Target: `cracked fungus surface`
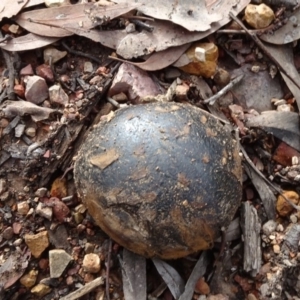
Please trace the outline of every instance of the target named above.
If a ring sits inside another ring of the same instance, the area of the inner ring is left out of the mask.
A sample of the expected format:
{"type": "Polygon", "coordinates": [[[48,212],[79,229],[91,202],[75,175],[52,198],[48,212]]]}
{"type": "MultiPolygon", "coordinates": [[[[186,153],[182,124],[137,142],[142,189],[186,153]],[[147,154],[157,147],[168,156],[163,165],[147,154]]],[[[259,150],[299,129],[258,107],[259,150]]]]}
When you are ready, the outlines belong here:
{"type": "Polygon", "coordinates": [[[79,194],[98,225],[116,242],[134,252],[147,257],[159,257],[167,259],[182,257],[194,252],[212,247],[214,239],[219,236],[221,228],[228,226],[240,204],[241,194],[241,165],[236,142],[229,131],[216,119],[205,111],[186,104],[172,103],[153,103],[121,109],[108,121],[98,124],[88,136],[79,152],[74,171],[76,184],[79,194]]]}

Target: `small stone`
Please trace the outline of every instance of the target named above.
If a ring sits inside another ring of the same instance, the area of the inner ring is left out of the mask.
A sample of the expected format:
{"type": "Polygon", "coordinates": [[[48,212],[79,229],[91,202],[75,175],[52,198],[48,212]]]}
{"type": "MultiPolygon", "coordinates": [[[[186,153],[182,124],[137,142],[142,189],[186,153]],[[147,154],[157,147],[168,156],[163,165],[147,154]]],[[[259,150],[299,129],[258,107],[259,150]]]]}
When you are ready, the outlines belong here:
{"type": "Polygon", "coordinates": [[[96,273],[100,271],[100,258],[97,254],[93,253],[88,253],[90,254],[86,254],[84,257],[82,266],[85,272],[90,273],[96,273]]]}
{"type": "Polygon", "coordinates": [[[19,214],[23,215],[27,215],[29,211],[30,208],[28,203],[25,201],[18,203],[17,206],[17,210],[19,214]]]}
{"type": "Polygon", "coordinates": [[[84,73],[92,73],[94,69],[93,70],[93,65],[90,61],[86,61],[84,64],[84,73]]]}
{"type": "Polygon", "coordinates": [[[46,189],[48,188],[43,187],[41,189],[40,187],[37,191],[36,189],[35,196],[36,196],[41,198],[46,196],[48,190],[46,189]]]}
{"type": "Polygon", "coordinates": [[[47,231],[43,231],[37,234],[25,234],[25,242],[29,248],[32,254],[35,258],[39,258],[40,256],[43,252],[49,245],[48,233],[47,231]]]}
{"type": "Polygon", "coordinates": [[[23,124],[18,124],[15,128],[15,136],[16,138],[20,138],[23,134],[25,129],[25,125],[23,124]]]}
{"type": "Polygon", "coordinates": [[[248,24],[253,27],[257,29],[261,29],[266,27],[270,25],[275,18],[275,16],[273,10],[269,7],[267,5],[263,4],[258,5],[248,4],[245,10],[245,19],[248,24]]]}
{"type": "Polygon", "coordinates": [[[50,273],[50,277],[53,278],[58,278],[61,276],[68,265],[73,259],[69,254],[65,252],[65,250],[60,249],[56,249],[54,250],[50,250],[49,253],[49,259],[50,273]]]}
{"type": "Polygon", "coordinates": [[[20,33],[20,26],[15,24],[13,24],[8,27],[10,28],[8,28],[11,33],[16,34],[20,33]]]}
{"type": "Polygon", "coordinates": [[[25,89],[23,85],[21,84],[16,84],[14,87],[14,91],[16,95],[17,95],[21,98],[25,98],[25,89]]]}
{"type": "Polygon", "coordinates": [[[58,198],[54,197],[49,198],[51,199],[46,199],[44,202],[44,204],[51,206],[53,210],[53,214],[58,221],[60,222],[64,222],[70,212],[70,211],[67,205],[58,198]]]}
{"type": "MultiPolygon", "coordinates": [[[[277,211],[280,216],[284,217],[288,215],[292,212],[294,208],[293,208],[280,194],[277,199],[277,203],[276,206],[277,211]]],[[[284,190],[283,195],[287,198],[293,203],[297,205],[299,201],[299,195],[294,191],[285,191],[284,190]]]]}
{"type": "Polygon", "coordinates": [[[26,85],[25,96],[26,100],[35,104],[39,104],[41,103],[48,98],[48,87],[44,79],[38,76],[35,75],[26,77],[26,85]]]}
{"type": "Polygon", "coordinates": [[[285,231],[284,230],[284,228],[282,224],[278,224],[276,228],[276,231],[281,232],[285,231]]]}
{"type": "Polygon", "coordinates": [[[75,282],[74,281],[72,276],[68,276],[66,279],[66,283],[67,285],[71,285],[75,282]]]}
{"type": "Polygon", "coordinates": [[[74,214],[73,212],[73,217],[75,222],[77,223],[75,224],[79,224],[83,221],[84,217],[81,213],[77,212],[75,212],[74,214]]]}
{"type": "Polygon", "coordinates": [[[14,234],[19,234],[22,228],[22,224],[17,222],[14,222],[12,226],[14,234]]]}
{"type": "Polygon", "coordinates": [[[38,273],[38,271],[36,270],[32,270],[27,273],[28,274],[23,275],[20,279],[20,283],[27,288],[30,288],[34,286],[35,285],[38,273]]]}
{"type": "Polygon", "coordinates": [[[26,127],[25,134],[30,137],[35,137],[36,135],[36,129],[33,127],[28,127],[27,129],[26,127]]]}
{"type": "Polygon", "coordinates": [[[85,243],[85,253],[88,254],[93,253],[95,248],[95,245],[91,243],[87,243],[89,242],[85,243]]]}
{"type": "Polygon", "coordinates": [[[0,201],[2,201],[3,202],[8,200],[10,196],[10,191],[7,191],[3,193],[0,195],[0,201]]]}
{"type": "Polygon", "coordinates": [[[181,73],[177,68],[171,67],[167,67],[169,68],[166,68],[164,72],[165,74],[165,78],[171,80],[173,80],[179,77],[180,77],[181,73]]]}
{"type": "Polygon", "coordinates": [[[51,292],[51,288],[48,286],[44,284],[40,283],[31,289],[31,293],[38,297],[40,297],[40,298],[51,292]]]}
{"type": "Polygon", "coordinates": [[[257,299],[254,294],[250,293],[249,295],[248,293],[247,300],[257,300],[257,299]]]}
{"type": "Polygon", "coordinates": [[[67,55],[67,51],[60,51],[55,48],[50,46],[51,47],[47,47],[44,51],[44,62],[45,64],[49,64],[51,60],[52,65],[53,64],[54,64],[58,61],[63,58],[67,55]]]}
{"type": "Polygon", "coordinates": [[[43,258],[39,260],[39,263],[38,263],[41,270],[45,270],[49,268],[49,260],[44,258],[43,258]]]}
{"type": "Polygon", "coordinates": [[[2,234],[3,238],[7,240],[11,240],[12,239],[14,235],[13,228],[9,226],[10,227],[8,227],[4,230],[2,234]]]}
{"type": "Polygon", "coordinates": [[[270,220],[268,221],[263,225],[262,229],[265,234],[266,235],[268,236],[269,235],[273,232],[275,231],[277,224],[274,220],[270,220]]]}
{"type": "Polygon", "coordinates": [[[210,293],[210,289],[208,285],[205,281],[203,277],[201,278],[197,281],[197,282],[195,286],[195,292],[196,292],[203,295],[208,295],[210,293]]]}
{"type": "Polygon", "coordinates": [[[274,244],[276,245],[273,245],[273,250],[275,254],[279,254],[280,252],[280,246],[278,244],[274,244]]]}
{"type": "Polygon", "coordinates": [[[20,239],[16,239],[13,243],[13,245],[17,247],[18,246],[19,246],[23,243],[23,239],[19,238],[20,239]]]}
{"type": "Polygon", "coordinates": [[[288,112],[292,111],[292,109],[290,105],[288,104],[285,104],[281,105],[277,107],[277,111],[284,111],[288,112]]]}
{"type": "Polygon", "coordinates": [[[49,88],[49,98],[51,103],[53,103],[65,106],[69,101],[69,97],[65,92],[60,85],[54,85],[49,88]]]}
{"type": "Polygon", "coordinates": [[[186,85],[177,85],[175,90],[175,94],[178,99],[183,100],[187,100],[187,93],[189,89],[190,88],[186,85]]]}
{"type": "Polygon", "coordinates": [[[223,87],[227,85],[230,82],[231,78],[230,74],[225,70],[220,68],[220,69],[217,70],[216,74],[215,74],[213,79],[216,84],[221,87],[223,87]]]}
{"type": "Polygon", "coordinates": [[[20,71],[20,75],[23,76],[27,76],[25,75],[31,76],[29,75],[34,75],[34,74],[31,64],[28,64],[28,65],[21,69],[20,71]]]}
{"type": "Polygon", "coordinates": [[[296,215],[292,214],[290,217],[290,221],[294,224],[296,224],[298,221],[298,219],[296,215]]]}
{"type": "Polygon", "coordinates": [[[130,23],[126,26],[125,31],[126,29],[126,33],[132,33],[136,31],[135,24],[131,23],[130,23]]]}
{"type": "Polygon", "coordinates": [[[4,193],[6,190],[7,192],[7,184],[6,180],[2,178],[1,180],[0,178],[0,195],[4,193]]]}
{"type": "Polygon", "coordinates": [[[41,64],[43,65],[39,65],[36,69],[36,74],[41,77],[45,79],[47,82],[52,83],[54,82],[54,76],[52,70],[50,66],[46,64],[41,64]]]}
{"type": "Polygon", "coordinates": [[[38,206],[36,208],[36,213],[45,218],[51,221],[52,220],[53,210],[52,212],[52,207],[42,205],[44,204],[40,202],[39,202],[38,206]]]}

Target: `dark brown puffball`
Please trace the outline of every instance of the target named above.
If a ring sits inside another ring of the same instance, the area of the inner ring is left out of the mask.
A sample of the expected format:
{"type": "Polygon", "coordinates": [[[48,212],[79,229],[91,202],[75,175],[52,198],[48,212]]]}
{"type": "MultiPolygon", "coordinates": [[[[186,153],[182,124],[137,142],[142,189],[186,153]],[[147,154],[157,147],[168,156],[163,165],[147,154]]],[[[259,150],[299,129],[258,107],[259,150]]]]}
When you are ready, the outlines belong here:
{"type": "Polygon", "coordinates": [[[221,229],[228,226],[240,204],[241,196],[241,181],[242,169],[237,144],[230,132],[222,123],[208,113],[191,105],[175,103],[151,103],[119,109],[110,120],[103,121],[94,128],[80,149],[74,170],[76,185],[80,196],[97,224],[116,242],[134,252],[147,257],[160,257],[166,259],[182,257],[194,252],[212,247],[214,239],[220,235],[221,229]]]}

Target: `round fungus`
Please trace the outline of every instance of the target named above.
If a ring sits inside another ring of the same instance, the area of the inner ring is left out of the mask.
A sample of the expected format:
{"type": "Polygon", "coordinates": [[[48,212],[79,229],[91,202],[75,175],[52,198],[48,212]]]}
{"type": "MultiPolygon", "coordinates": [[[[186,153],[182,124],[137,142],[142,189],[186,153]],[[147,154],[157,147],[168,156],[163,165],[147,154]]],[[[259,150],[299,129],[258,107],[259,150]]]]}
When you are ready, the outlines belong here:
{"type": "Polygon", "coordinates": [[[215,238],[219,236],[222,229],[228,226],[240,204],[241,194],[241,178],[242,170],[237,143],[225,125],[207,112],[188,104],[172,103],[151,103],[149,104],[132,106],[117,110],[112,118],[101,122],[93,128],[79,152],[74,168],[75,180],[78,191],[94,220],[111,238],[121,245],[134,252],[147,257],[160,257],[166,259],[180,258],[194,252],[212,247],[215,238]]]}

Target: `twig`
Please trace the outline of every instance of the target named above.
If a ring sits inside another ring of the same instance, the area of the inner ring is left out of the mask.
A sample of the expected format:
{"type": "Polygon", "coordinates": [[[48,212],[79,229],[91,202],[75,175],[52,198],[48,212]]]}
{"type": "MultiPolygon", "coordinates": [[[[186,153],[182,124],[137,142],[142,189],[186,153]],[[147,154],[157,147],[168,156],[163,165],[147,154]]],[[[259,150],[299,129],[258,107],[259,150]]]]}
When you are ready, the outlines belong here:
{"type": "Polygon", "coordinates": [[[102,277],[98,277],[77,290],[64,297],[60,298],[60,300],[74,300],[79,298],[87,294],[100,285],[101,285],[105,282],[104,281],[102,277]]]}
{"type": "Polygon", "coordinates": [[[90,55],[86,53],[79,51],[77,51],[69,47],[66,43],[67,42],[62,41],[62,45],[66,50],[72,54],[79,56],[85,57],[90,59],[91,60],[92,60],[100,64],[102,64],[102,61],[98,58],[92,55],[90,55]]]}
{"type": "Polygon", "coordinates": [[[107,101],[117,108],[120,108],[120,104],[114,99],[110,97],[107,97],[107,101]]]}
{"type": "Polygon", "coordinates": [[[106,268],[106,296],[107,300],[110,300],[109,287],[109,282],[110,266],[111,255],[112,247],[112,241],[113,240],[109,239],[109,244],[108,255],[107,260],[108,260],[106,268]]]}
{"type": "Polygon", "coordinates": [[[150,25],[139,20],[133,19],[132,18],[131,22],[143,29],[149,32],[152,32],[154,29],[154,27],[150,25]]]}
{"type": "Polygon", "coordinates": [[[243,28],[249,35],[252,39],[257,45],[265,54],[278,68],[281,71],[300,89],[300,86],[298,82],[287,72],[282,64],[274,58],[274,57],[268,50],[264,45],[262,41],[259,39],[255,33],[249,31],[243,23],[231,12],[229,12],[229,16],[243,28]]]}
{"type": "Polygon", "coordinates": [[[207,104],[212,105],[214,104],[216,100],[220,98],[230,90],[235,85],[241,81],[244,76],[243,74],[241,75],[240,75],[235,78],[227,85],[222,89],[216,93],[216,94],[209,98],[204,100],[203,102],[207,104]]]}
{"type": "MultiPolygon", "coordinates": [[[[9,74],[9,78],[7,92],[8,97],[10,100],[14,100],[16,98],[14,90],[15,78],[15,72],[13,62],[12,54],[7,51],[3,49],[1,49],[9,74]]],[[[0,33],[0,38],[4,39],[5,37],[4,38],[1,32],[0,33]]]]}
{"type": "Polygon", "coordinates": [[[279,188],[278,188],[265,177],[256,167],[252,161],[249,157],[242,145],[240,143],[240,150],[242,151],[243,155],[247,162],[260,177],[268,184],[278,193],[283,197],[286,202],[290,204],[293,208],[299,211],[300,211],[300,207],[296,205],[286,197],[285,196],[279,188]]]}

